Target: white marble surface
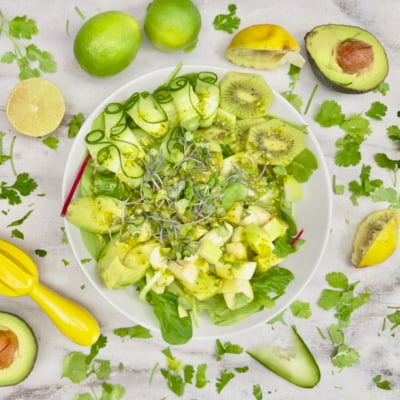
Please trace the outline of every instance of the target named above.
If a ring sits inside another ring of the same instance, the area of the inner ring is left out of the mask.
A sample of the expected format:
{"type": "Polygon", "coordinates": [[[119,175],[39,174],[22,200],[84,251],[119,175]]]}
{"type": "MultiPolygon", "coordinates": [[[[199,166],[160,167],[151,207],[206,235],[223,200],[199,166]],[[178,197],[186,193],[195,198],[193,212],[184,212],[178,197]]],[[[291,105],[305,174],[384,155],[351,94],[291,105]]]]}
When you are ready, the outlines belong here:
{"type": "MultiPolygon", "coordinates": [[[[76,261],[68,244],[63,243],[61,209],[61,185],[64,166],[73,140],[66,137],[68,122],[73,114],[81,112],[87,117],[100,101],[124,83],[145,73],[162,67],[173,66],[179,61],[188,64],[210,64],[223,67],[231,67],[223,54],[231,36],[224,32],[216,32],[211,25],[216,13],[225,12],[230,1],[196,0],[204,19],[198,46],[192,53],[165,54],[153,49],[145,39],[135,62],[119,75],[102,79],[91,77],[81,70],[73,57],[72,46],[74,35],[83,21],[74,9],[77,5],[86,17],[111,9],[123,10],[143,21],[147,1],[109,1],[15,0],[1,2],[0,8],[7,19],[23,14],[36,20],[40,31],[34,40],[39,47],[54,53],[59,71],[46,77],[58,84],[65,96],[67,109],[64,121],[56,133],[60,143],[57,150],[48,149],[40,140],[23,137],[12,129],[5,115],[7,96],[18,80],[16,67],[0,63],[0,131],[6,133],[2,149],[6,153],[15,135],[14,161],[17,172],[28,172],[39,184],[38,190],[20,205],[9,207],[5,200],[0,200],[0,238],[11,240],[33,254],[35,249],[45,249],[48,255],[43,258],[33,257],[38,261],[42,282],[86,306],[96,316],[109,342],[99,357],[111,360],[114,367],[123,362],[126,369],[113,372],[109,383],[121,383],[126,389],[125,399],[172,399],[176,397],[167,387],[162,375],[157,372],[150,386],[149,379],[152,369],[157,362],[164,367],[164,357],[160,351],[167,346],[156,333],[152,339],[121,340],[112,333],[113,329],[131,325],[131,321],[120,315],[90,286],[76,261]],[[25,240],[11,238],[10,222],[22,217],[29,209],[34,211],[19,229],[25,234],[25,240]],[[64,27],[69,20],[69,36],[64,27]]],[[[318,270],[298,299],[310,302],[314,314],[307,320],[291,317],[290,311],[285,313],[287,323],[294,323],[316,357],[321,369],[322,377],[318,386],[312,389],[301,389],[281,379],[244,355],[229,355],[220,362],[215,361],[214,340],[194,340],[182,347],[173,347],[173,353],[186,364],[207,363],[209,384],[201,391],[188,385],[183,399],[252,399],[252,385],[259,383],[263,389],[264,399],[279,400],[305,399],[310,400],[349,400],[354,398],[395,400],[400,398],[400,331],[382,330],[384,316],[391,312],[387,306],[400,306],[399,252],[383,264],[373,268],[357,270],[349,262],[351,243],[357,223],[369,212],[386,205],[374,203],[369,198],[361,199],[359,206],[354,206],[347,191],[343,196],[334,196],[333,222],[328,246],[318,270]],[[323,339],[317,329],[325,330],[335,320],[332,314],[319,308],[317,302],[323,288],[327,287],[324,276],[331,271],[343,271],[351,282],[359,281],[358,290],[370,289],[371,301],[354,313],[351,324],[346,330],[346,342],[360,352],[360,361],[352,367],[339,371],[330,363],[334,347],[328,338],[323,339]],[[220,371],[248,364],[250,371],[236,376],[218,396],[215,388],[215,381],[220,371]],[[379,374],[392,383],[392,391],[377,388],[372,378],[379,374]]],[[[384,121],[371,122],[373,133],[362,147],[362,163],[374,165],[373,157],[376,152],[386,152],[391,158],[398,158],[398,151],[386,137],[386,127],[400,124],[397,114],[400,107],[400,65],[398,36],[399,32],[400,4],[397,0],[382,0],[378,2],[366,0],[304,0],[242,0],[236,2],[242,27],[257,23],[274,23],[286,27],[303,44],[304,34],[314,26],[325,23],[343,23],[363,26],[377,35],[386,48],[390,62],[390,72],[387,79],[391,91],[384,97],[374,92],[359,96],[340,94],[320,86],[306,119],[321,145],[331,175],[336,175],[338,182],[345,184],[358,177],[361,164],[353,168],[341,168],[334,165],[335,141],[341,134],[340,130],[321,128],[312,120],[316,110],[324,99],[337,99],[347,114],[364,112],[374,100],[383,101],[389,108],[384,121]]],[[[34,370],[25,381],[14,387],[0,388],[0,400],[71,399],[77,394],[89,391],[91,384],[99,394],[98,381],[91,379],[77,386],[61,376],[63,359],[72,350],[86,350],[66,340],[29,298],[7,298],[0,295],[0,309],[16,313],[30,322],[39,342],[39,354],[34,370]]],[[[274,335],[269,325],[265,325],[244,334],[232,336],[228,339],[245,347],[274,335]]],[[[263,75],[275,90],[282,91],[288,88],[287,67],[263,75]]],[[[316,81],[307,64],[295,91],[306,100],[316,81]]],[[[0,165],[1,181],[12,182],[13,175],[9,162],[0,165]]],[[[373,177],[383,179],[388,187],[391,183],[391,174],[373,166],[373,177]]],[[[0,36],[0,54],[9,48],[4,37],[0,36]]]]}

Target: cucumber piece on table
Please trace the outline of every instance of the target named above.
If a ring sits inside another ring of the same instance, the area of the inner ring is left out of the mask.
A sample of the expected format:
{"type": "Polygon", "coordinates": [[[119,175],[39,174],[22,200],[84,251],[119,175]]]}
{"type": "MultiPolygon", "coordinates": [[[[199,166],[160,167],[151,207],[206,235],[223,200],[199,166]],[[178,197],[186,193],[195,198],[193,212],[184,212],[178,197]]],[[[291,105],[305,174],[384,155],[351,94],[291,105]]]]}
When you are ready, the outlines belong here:
{"type": "Polygon", "coordinates": [[[290,348],[274,347],[266,344],[262,344],[246,351],[248,354],[273,372],[292,383],[298,386],[306,388],[311,388],[317,385],[320,380],[320,369],[314,357],[307,346],[298,333],[293,325],[292,330],[293,342],[290,348]]]}

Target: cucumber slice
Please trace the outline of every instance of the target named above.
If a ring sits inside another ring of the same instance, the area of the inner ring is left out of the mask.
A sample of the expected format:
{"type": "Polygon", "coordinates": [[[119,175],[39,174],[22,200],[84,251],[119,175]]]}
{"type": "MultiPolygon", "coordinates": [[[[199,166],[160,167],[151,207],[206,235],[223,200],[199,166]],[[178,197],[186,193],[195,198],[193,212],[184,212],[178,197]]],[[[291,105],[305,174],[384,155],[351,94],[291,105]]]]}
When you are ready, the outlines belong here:
{"type": "Polygon", "coordinates": [[[246,351],[248,354],[273,372],[292,383],[298,386],[306,388],[312,388],[318,384],[321,376],[319,367],[314,357],[307,346],[298,333],[296,328],[292,326],[293,345],[289,348],[275,347],[266,344],[262,344],[246,351]]]}

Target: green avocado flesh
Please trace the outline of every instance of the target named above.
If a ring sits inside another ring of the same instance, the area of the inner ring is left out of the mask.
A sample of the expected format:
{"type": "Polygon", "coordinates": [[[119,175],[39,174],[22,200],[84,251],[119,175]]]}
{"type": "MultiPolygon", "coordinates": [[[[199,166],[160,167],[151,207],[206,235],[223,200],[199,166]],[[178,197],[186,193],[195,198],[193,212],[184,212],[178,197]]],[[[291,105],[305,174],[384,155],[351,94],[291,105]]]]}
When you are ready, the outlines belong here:
{"type": "Polygon", "coordinates": [[[333,89],[347,93],[362,93],[370,91],[374,89],[385,80],[388,73],[388,61],[385,50],[379,41],[369,32],[359,27],[347,25],[331,24],[317,26],[305,35],[305,39],[306,51],[312,68],[317,77],[325,84],[333,89]],[[350,43],[358,44],[358,46],[353,46],[353,51],[349,50],[340,52],[341,46],[350,43]],[[347,59],[347,63],[348,69],[341,64],[343,54],[347,59]],[[357,71],[357,61],[361,63],[357,71]],[[364,60],[369,58],[369,62],[364,60]]]}
{"type": "Polygon", "coordinates": [[[0,312],[0,387],[14,385],[25,379],[30,373],[35,363],[37,354],[37,341],[30,327],[20,318],[15,315],[5,312],[0,312]]]}

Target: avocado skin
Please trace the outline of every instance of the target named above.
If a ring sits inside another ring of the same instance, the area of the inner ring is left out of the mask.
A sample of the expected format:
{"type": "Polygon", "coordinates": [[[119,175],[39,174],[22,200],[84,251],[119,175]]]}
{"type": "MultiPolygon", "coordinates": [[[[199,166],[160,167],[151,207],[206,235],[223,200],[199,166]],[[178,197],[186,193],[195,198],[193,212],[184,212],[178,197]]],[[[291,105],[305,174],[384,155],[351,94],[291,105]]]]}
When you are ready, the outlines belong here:
{"type": "Polygon", "coordinates": [[[347,28],[359,29],[366,30],[357,26],[349,25],[327,24],[325,25],[320,25],[313,28],[313,29],[306,33],[304,40],[306,45],[305,47],[307,58],[309,62],[311,68],[314,74],[320,82],[329,88],[342,93],[349,94],[361,94],[366,93],[375,89],[383,82],[388,74],[389,70],[388,62],[386,53],[384,52],[386,59],[387,68],[386,73],[381,81],[376,84],[372,85],[367,89],[363,90],[352,88],[348,86],[341,85],[329,79],[320,69],[313,56],[309,50],[307,44],[308,40],[312,37],[319,28],[327,26],[334,26],[338,27],[343,26],[347,28]]]}
{"type": "MultiPolygon", "coordinates": [[[[22,335],[31,339],[34,347],[32,351],[34,355],[28,362],[31,364],[26,368],[24,373],[17,378],[12,375],[9,380],[2,379],[1,374],[1,368],[0,371],[0,387],[11,386],[15,385],[21,382],[27,378],[30,374],[36,362],[38,350],[38,344],[37,339],[30,325],[23,319],[17,315],[12,313],[0,310],[0,316],[2,325],[9,329],[14,331],[17,337],[19,341],[22,335]],[[23,333],[15,332],[15,324],[11,320],[18,321],[18,325],[22,327],[23,333]],[[7,326],[7,319],[10,319],[10,326],[7,326]]],[[[11,364],[9,368],[14,364],[11,364]]]]}

